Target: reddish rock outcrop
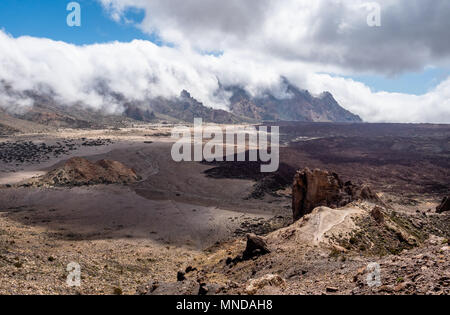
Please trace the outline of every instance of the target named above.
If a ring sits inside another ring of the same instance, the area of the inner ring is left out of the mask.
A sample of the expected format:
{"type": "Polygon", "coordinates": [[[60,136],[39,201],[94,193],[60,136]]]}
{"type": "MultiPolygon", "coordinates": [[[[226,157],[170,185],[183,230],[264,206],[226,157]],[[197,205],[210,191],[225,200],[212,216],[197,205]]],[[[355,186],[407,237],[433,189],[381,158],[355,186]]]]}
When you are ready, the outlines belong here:
{"type": "Polygon", "coordinates": [[[371,214],[372,218],[379,224],[384,224],[385,220],[384,215],[381,208],[377,206],[375,206],[373,210],[372,210],[370,214],[371,214]]]}
{"type": "Polygon", "coordinates": [[[139,179],[134,170],[127,167],[121,163],[116,161],[103,160],[93,163],[83,158],[77,157],[78,158],[73,158],[66,162],[64,166],[56,169],[41,178],[41,183],[53,186],[78,186],[104,184],[113,184],[117,183],[122,184],[127,184],[135,182],[139,179]]]}
{"type": "Polygon", "coordinates": [[[358,186],[354,185],[350,182],[343,183],[337,174],[317,169],[313,170],[307,168],[301,171],[298,171],[294,178],[293,191],[293,213],[294,221],[298,220],[307,214],[311,213],[316,207],[323,206],[334,208],[342,207],[355,200],[368,200],[377,203],[382,203],[376,194],[367,186],[358,186]]]}
{"type": "Polygon", "coordinates": [[[437,212],[437,213],[441,213],[450,211],[450,197],[445,197],[440,205],[436,208],[437,212]]]}
{"type": "Polygon", "coordinates": [[[263,238],[255,235],[253,234],[248,234],[247,237],[247,243],[246,248],[243,254],[243,259],[246,260],[252,259],[254,257],[267,254],[271,252],[268,248],[267,244],[263,238]]]}

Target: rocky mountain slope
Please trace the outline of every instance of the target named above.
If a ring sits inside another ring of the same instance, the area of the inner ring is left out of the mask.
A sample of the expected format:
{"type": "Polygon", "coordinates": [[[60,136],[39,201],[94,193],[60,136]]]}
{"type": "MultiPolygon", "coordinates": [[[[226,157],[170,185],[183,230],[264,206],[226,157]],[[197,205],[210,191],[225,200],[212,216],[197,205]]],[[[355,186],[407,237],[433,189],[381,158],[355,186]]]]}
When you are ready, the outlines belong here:
{"type": "MultiPolygon", "coordinates": [[[[183,90],[178,97],[170,98],[155,97],[142,101],[129,101],[122,95],[113,92],[106,88],[101,89],[100,93],[123,108],[116,113],[110,113],[105,109],[95,110],[84,104],[61,104],[57,102],[52,94],[33,91],[14,94],[11,87],[0,87],[0,93],[12,93],[14,97],[31,99],[33,103],[32,107],[19,110],[12,108],[7,111],[0,111],[0,125],[7,115],[11,119],[19,119],[21,125],[25,121],[44,126],[70,128],[86,128],[125,127],[137,122],[188,122],[192,123],[194,118],[202,118],[204,122],[225,124],[246,123],[255,123],[265,121],[296,121],[319,122],[361,122],[360,118],[341,107],[329,92],[324,93],[318,97],[314,97],[307,91],[302,91],[285,80],[284,85],[286,89],[282,96],[276,96],[267,91],[259,96],[252,96],[243,88],[238,86],[220,87],[217,92],[229,96],[230,111],[220,110],[211,108],[196,99],[187,91],[183,90]]],[[[8,108],[9,104],[0,104],[4,108],[8,108]]],[[[2,127],[1,131],[6,133],[6,127],[2,127]]]]}
{"type": "Polygon", "coordinates": [[[230,87],[225,89],[232,93],[230,109],[234,114],[251,118],[259,121],[263,120],[270,121],[291,121],[314,122],[362,122],[361,118],[355,115],[341,107],[329,92],[324,92],[318,97],[314,97],[307,91],[302,91],[285,80],[285,90],[283,96],[275,96],[267,91],[261,96],[253,97],[240,87],[230,87]]]}
{"type": "Polygon", "coordinates": [[[190,93],[185,90],[183,90],[178,98],[171,99],[157,98],[149,101],[149,108],[154,112],[156,116],[170,117],[178,120],[192,123],[195,118],[202,118],[204,122],[228,124],[247,122],[256,122],[256,119],[248,118],[243,115],[238,115],[222,110],[213,109],[206,106],[192,97],[190,93]]]}
{"type": "MultiPolygon", "coordinates": [[[[293,195],[294,224],[274,231],[265,236],[247,235],[246,240],[239,239],[211,248],[205,256],[196,259],[169,282],[153,281],[141,287],[137,293],[150,295],[171,294],[203,295],[226,294],[247,294],[251,295],[268,294],[419,294],[444,295],[449,293],[450,276],[449,271],[449,214],[414,212],[399,212],[388,207],[377,205],[378,200],[361,196],[343,203],[340,208],[330,208],[322,205],[334,200],[337,193],[341,193],[341,186],[323,182],[323,178],[333,175],[325,171],[316,170],[312,172],[306,169],[297,174],[308,174],[310,182],[318,185],[305,186],[303,198],[312,202],[314,210],[297,218],[294,206],[301,201],[293,195]],[[373,271],[378,268],[378,277],[373,271]]],[[[298,185],[299,177],[295,176],[294,186],[298,185]]]]}

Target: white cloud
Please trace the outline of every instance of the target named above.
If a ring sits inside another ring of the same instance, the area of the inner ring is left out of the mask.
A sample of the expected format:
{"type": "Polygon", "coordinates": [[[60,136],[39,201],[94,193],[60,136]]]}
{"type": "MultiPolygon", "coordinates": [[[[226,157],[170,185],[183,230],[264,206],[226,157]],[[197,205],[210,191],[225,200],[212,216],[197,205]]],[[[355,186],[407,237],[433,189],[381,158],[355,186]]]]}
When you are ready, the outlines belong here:
{"type": "Polygon", "coordinates": [[[399,93],[373,92],[362,83],[340,77],[349,74],[375,71],[387,74],[416,69],[447,60],[450,42],[438,37],[446,34],[439,29],[449,23],[445,14],[450,13],[443,1],[437,0],[434,6],[424,7],[424,1],[380,0],[383,9],[382,28],[374,29],[365,25],[367,12],[361,9],[362,1],[329,0],[308,1],[298,0],[230,0],[226,1],[206,0],[120,0],[100,0],[116,20],[122,18],[127,8],[140,8],[146,10],[146,17],[140,27],[149,32],[157,32],[163,40],[173,43],[173,47],[160,47],[148,41],[136,40],[130,43],[114,43],[80,46],[45,39],[28,37],[13,38],[0,30],[0,81],[10,84],[14,91],[0,91],[0,106],[15,110],[31,104],[23,92],[31,90],[50,90],[61,103],[70,104],[81,102],[88,106],[110,112],[121,112],[121,104],[104,91],[120,93],[130,100],[144,101],[157,96],[170,97],[177,96],[184,88],[207,106],[226,109],[227,101],[223,95],[215,95],[219,80],[224,85],[240,84],[253,94],[269,88],[278,95],[283,95],[279,77],[284,76],[300,88],[308,89],[317,94],[329,90],[341,105],[370,122],[450,122],[450,78],[425,95],[417,96],[399,93]],[[219,57],[198,53],[204,51],[224,51],[219,57]],[[434,17],[429,26],[422,20],[414,22],[417,17],[434,17]]]}
{"type": "Polygon", "coordinates": [[[381,7],[381,27],[368,27],[367,16],[372,12],[367,0],[230,0],[224,1],[210,0],[98,0],[115,16],[122,16],[128,8],[137,8],[146,11],[145,19],[138,27],[149,33],[157,33],[163,40],[177,45],[191,47],[203,51],[221,51],[238,50],[257,51],[275,57],[337,67],[342,72],[375,72],[388,75],[409,71],[418,71],[431,64],[448,63],[450,54],[450,42],[447,38],[450,27],[450,6],[447,0],[436,0],[432,2],[420,0],[377,0],[381,7]]]}
{"type": "Polygon", "coordinates": [[[450,77],[446,80],[429,92],[423,95],[413,95],[398,93],[379,92],[375,93],[362,83],[347,79],[321,74],[312,74],[307,85],[314,91],[318,91],[325,90],[332,91],[337,101],[341,104],[345,104],[347,109],[360,115],[365,121],[372,122],[425,123],[450,123],[450,77]]]}

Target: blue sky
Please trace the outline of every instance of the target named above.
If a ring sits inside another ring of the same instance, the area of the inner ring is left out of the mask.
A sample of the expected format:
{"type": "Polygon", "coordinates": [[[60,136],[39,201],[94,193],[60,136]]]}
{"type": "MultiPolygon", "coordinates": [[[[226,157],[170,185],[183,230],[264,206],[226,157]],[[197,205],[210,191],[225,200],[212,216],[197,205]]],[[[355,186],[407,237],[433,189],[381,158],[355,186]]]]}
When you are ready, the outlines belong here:
{"type": "MultiPolygon", "coordinates": [[[[67,42],[79,45],[108,42],[113,41],[123,41],[127,42],[136,39],[144,39],[156,42],[156,38],[145,34],[132,24],[118,23],[112,20],[97,1],[90,0],[77,0],[81,7],[82,17],[82,27],[68,27],[66,23],[67,14],[71,12],[66,11],[67,4],[71,1],[63,0],[2,0],[0,3],[0,27],[15,37],[26,35],[36,37],[44,37],[67,42]]],[[[136,9],[127,11],[127,19],[137,22],[141,21],[144,16],[144,12],[136,9]]]]}
{"type": "Polygon", "coordinates": [[[443,68],[431,68],[425,70],[422,72],[409,72],[401,75],[391,76],[393,77],[378,75],[363,75],[345,76],[330,74],[331,76],[336,78],[341,77],[363,83],[370,88],[372,92],[376,93],[378,92],[403,93],[413,95],[421,95],[426,94],[450,76],[450,71],[443,68]]]}
{"type": "Polygon", "coordinates": [[[396,93],[403,93],[417,95],[421,95],[427,93],[438,85],[450,76],[450,72],[448,69],[440,68],[429,68],[422,72],[411,72],[400,75],[389,77],[378,75],[366,75],[346,77],[363,83],[370,87],[373,92],[380,92],[382,91],[396,93]]]}

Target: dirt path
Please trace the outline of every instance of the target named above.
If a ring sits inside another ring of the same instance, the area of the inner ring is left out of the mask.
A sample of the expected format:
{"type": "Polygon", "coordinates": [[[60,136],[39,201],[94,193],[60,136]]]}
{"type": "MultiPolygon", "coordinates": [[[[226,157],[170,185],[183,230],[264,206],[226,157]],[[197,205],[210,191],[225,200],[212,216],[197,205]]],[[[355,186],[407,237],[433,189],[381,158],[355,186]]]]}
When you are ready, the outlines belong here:
{"type": "Polygon", "coordinates": [[[316,210],[317,212],[316,216],[313,217],[315,218],[314,227],[315,231],[313,237],[313,242],[317,245],[321,243],[324,239],[324,235],[330,232],[336,232],[336,230],[343,229],[352,223],[347,220],[349,216],[358,214],[362,212],[361,209],[353,208],[348,208],[336,210],[323,207],[316,210]]]}
{"type": "Polygon", "coordinates": [[[352,217],[364,214],[364,210],[354,207],[348,207],[341,209],[332,209],[325,207],[320,207],[315,209],[312,213],[306,216],[292,225],[288,227],[274,232],[267,237],[271,243],[283,246],[296,246],[299,244],[316,245],[316,246],[327,242],[327,236],[333,235],[337,235],[341,233],[346,233],[354,229],[355,227],[352,217]],[[291,239],[291,242],[286,242],[285,239],[291,239]]]}

